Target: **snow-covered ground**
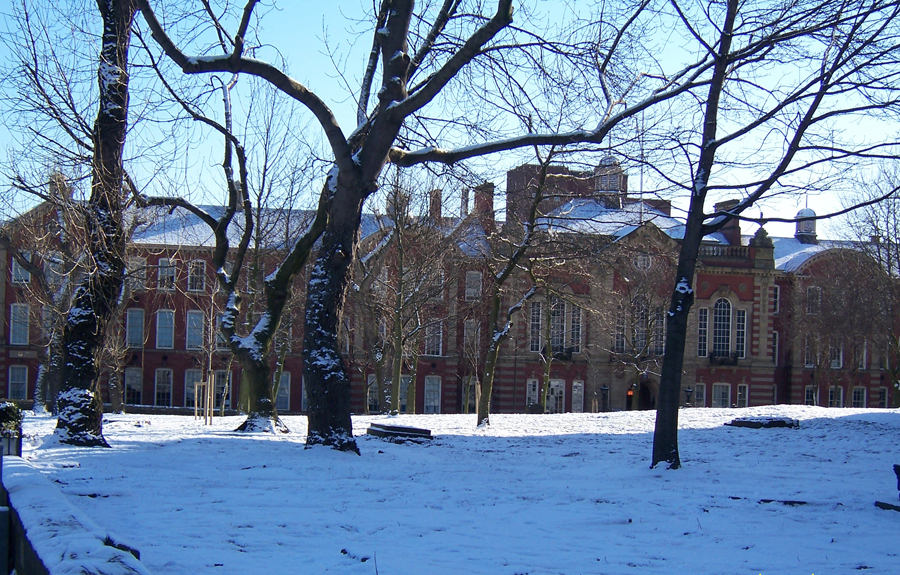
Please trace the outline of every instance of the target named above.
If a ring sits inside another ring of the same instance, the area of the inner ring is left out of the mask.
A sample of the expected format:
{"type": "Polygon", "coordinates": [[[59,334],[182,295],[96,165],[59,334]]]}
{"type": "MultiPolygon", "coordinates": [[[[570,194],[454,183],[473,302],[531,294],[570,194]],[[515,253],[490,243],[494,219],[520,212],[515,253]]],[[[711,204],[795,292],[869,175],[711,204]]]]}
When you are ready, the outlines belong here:
{"type": "Polygon", "coordinates": [[[654,413],[495,415],[491,429],[476,431],[474,416],[357,417],[353,420],[362,456],[340,453],[324,448],[304,449],[305,417],[285,417],[293,433],[285,436],[248,436],[231,433],[241,418],[217,419],[212,427],[180,416],[109,415],[103,428],[113,450],[62,447],[52,438],[53,419],[27,417],[25,457],[49,475],[73,502],[106,529],[141,550],[143,563],[154,573],[235,575],[323,573],[396,575],[415,574],[791,574],[900,573],[900,513],[875,508],[875,499],[898,503],[892,463],[900,463],[900,411],[777,406],[737,410],[691,409],[681,411],[682,470],[648,469],[654,413]],[[363,435],[370,421],[429,427],[437,437],[428,444],[395,444],[363,435]],[[736,416],[783,415],[801,420],[801,429],[747,429],[722,426],[736,416]],[[786,505],[778,500],[805,501],[807,505],[786,505]]]}

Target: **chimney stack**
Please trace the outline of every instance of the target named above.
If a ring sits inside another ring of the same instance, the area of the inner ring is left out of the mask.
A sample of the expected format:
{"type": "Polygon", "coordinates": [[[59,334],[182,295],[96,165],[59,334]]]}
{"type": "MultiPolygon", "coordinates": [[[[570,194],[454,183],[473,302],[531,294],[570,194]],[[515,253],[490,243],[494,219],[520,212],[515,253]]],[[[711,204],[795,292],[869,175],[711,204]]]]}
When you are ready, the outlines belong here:
{"type": "MultiPolygon", "coordinates": [[[[729,245],[734,246],[741,246],[741,235],[740,220],[737,218],[731,218],[719,231],[723,234],[727,240],[729,245]]],[[[714,205],[714,212],[727,212],[739,204],[739,200],[735,199],[731,199],[720,202],[714,205]]]]}
{"type": "Polygon", "coordinates": [[[463,188],[461,192],[461,202],[460,217],[464,219],[468,216],[469,212],[469,188],[463,188]]]}
{"type": "Polygon", "coordinates": [[[491,182],[487,182],[477,186],[474,190],[474,212],[481,222],[486,232],[492,232],[494,228],[494,199],[495,185],[491,182]]]}
{"type": "Polygon", "coordinates": [[[442,219],[442,189],[433,189],[429,195],[429,216],[432,221],[439,224],[442,219]]]}

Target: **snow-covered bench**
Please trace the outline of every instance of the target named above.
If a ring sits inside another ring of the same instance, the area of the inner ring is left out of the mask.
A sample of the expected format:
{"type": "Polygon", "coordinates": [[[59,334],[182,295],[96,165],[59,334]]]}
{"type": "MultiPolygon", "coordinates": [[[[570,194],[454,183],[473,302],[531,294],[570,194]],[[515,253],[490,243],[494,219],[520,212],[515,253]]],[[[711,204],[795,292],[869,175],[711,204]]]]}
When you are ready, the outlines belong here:
{"type": "Polygon", "coordinates": [[[11,551],[15,558],[16,573],[40,575],[149,575],[149,571],[139,561],[137,552],[118,543],[81,511],[71,504],[50,480],[22,458],[7,456],[2,461],[2,482],[11,512],[14,547],[11,551]]]}

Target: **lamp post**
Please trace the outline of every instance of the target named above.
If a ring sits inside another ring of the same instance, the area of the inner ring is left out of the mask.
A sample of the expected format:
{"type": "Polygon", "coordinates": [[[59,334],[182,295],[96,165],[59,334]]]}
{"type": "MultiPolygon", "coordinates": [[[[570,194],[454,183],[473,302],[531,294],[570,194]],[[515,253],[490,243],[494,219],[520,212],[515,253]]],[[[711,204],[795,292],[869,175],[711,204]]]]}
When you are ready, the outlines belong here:
{"type": "Polygon", "coordinates": [[[686,397],[686,401],[684,407],[690,407],[691,405],[691,396],[694,390],[690,387],[688,387],[684,389],[684,390],[686,397]]]}
{"type": "Polygon", "coordinates": [[[608,401],[609,387],[605,384],[600,388],[602,396],[601,401],[602,399],[602,405],[601,410],[608,413],[609,409],[608,401]]]}

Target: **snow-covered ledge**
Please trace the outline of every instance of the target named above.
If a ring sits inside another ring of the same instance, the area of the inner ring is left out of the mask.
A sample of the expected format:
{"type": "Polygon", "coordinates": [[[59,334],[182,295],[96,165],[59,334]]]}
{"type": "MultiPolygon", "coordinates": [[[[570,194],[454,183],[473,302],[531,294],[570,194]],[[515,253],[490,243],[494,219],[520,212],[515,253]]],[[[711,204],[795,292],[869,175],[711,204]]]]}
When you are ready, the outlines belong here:
{"type": "Polygon", "coordinates": [[[15,557],[16,572],[40,575],[149,575],[149,571],[129,552],[116,547],[113,539],[82,512],[72,505],[48,478],[20,457],[5,456],[2,462],[2,483],[7,495],[11,511],[14,546],[11,550],[15,557]]]}

